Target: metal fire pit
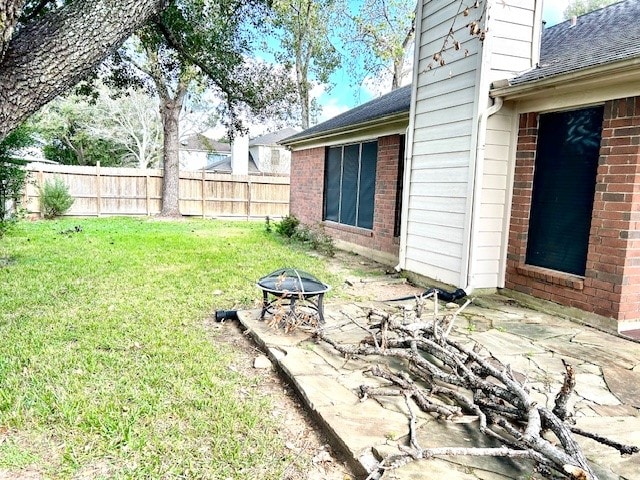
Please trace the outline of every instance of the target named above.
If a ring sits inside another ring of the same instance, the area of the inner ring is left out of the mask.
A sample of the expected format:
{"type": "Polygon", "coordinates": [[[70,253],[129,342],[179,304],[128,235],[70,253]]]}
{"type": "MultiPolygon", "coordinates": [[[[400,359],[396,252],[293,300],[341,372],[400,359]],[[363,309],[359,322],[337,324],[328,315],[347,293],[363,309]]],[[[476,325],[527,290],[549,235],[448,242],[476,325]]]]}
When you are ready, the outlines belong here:
{"type": "Polygon", "coordinates": [[[324,323],[323,304],[323,298],[325,293],[330,290],[330,286],[325,284],[309,273],[292,268],[283,268],[275,271],[259,279],[257,285],[263,292],[263,304],[260,319],[264,320],[265,314],[278,315],[292,319],[298,323],[309,323],[303,321],[309,317],[317,317],[320,323],[324,323]]]}

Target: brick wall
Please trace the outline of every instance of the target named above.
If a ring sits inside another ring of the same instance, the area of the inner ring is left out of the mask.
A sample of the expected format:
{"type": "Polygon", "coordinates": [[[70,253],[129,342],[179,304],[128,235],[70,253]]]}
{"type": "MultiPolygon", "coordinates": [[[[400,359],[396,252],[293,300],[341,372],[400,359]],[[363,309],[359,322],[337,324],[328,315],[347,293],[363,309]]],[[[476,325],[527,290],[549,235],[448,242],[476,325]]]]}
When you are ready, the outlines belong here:
{"type": "MultiPolygon", "coordinates": [[[[373,229],[369,230],[328,222],[323,223],[325,232],[337,239],[369,249],[397,256],[399,245],[398,238],[393,236],[395,215],[399,157],[402,137],[397,135],[378,138],[378,156],[376,170],[373,229]]],[[[325,148],[321,147],[292,152],[290,212],[307,225],[317,225],[323,221],[323,200],[325,148]]]]}
{"type": "Polygon", "coordinates": [[[325,156],[325,151],[323,147],[309,149],[292,152],[291,159],[290,188],[290,213],[298,218],[302,223],[313,226],[322,221],[323,209],[323,199],[325,156]]]}
{"type": "Polygon", "coordinates": [[[601,146],[585,275],[581,277],[525,264],[526,248],[538,126],[538,114],[530,113],[521,115],[519,128],[507,262],[506,287],[547,300],[574,307],[623,322],[640,320],[640,96],[609,101],[605,103],[601,146]]]}

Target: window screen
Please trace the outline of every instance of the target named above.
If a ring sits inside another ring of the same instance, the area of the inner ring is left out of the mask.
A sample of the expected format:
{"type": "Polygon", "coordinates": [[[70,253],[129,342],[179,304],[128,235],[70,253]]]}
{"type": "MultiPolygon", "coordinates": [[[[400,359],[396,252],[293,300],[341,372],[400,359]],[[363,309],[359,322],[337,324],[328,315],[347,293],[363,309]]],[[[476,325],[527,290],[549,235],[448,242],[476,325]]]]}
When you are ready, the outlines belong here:
{"type": "Polygon", "coordinates": [[[587,255],[601,138],[603,111],[601,106],[579,110],[541,114],[540,119],[533,185],[526,261],[529,264],[584,276],[587,255]]]}
{"type": "Polygon", "coordinates": [[[327,148],[325,171],[324,219],[368,229],[373,229],[373,220],[377,155],[377,141],[366,143],[327,148]]]}

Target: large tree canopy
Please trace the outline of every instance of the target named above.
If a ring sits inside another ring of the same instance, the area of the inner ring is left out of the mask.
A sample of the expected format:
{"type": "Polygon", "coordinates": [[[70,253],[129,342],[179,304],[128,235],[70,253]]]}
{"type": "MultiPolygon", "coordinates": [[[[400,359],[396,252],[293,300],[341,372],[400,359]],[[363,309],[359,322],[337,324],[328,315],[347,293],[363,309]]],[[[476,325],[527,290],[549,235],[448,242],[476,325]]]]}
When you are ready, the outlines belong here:
{"type": "Polygon", "coordinates": [[[161,216],[179,216],[179,118],[188,92],[196,87],[206,87],[220,98],[222,108],[220,118],[227,125],[230,135],[242,127],[242,112],[249,112],[254,120],[278,110],[281,115],[288,110],[288,93],[293,92],[292,83],[283,69],[280,75],[272,66],[251,60],[252,37],[258,30],[260,19],[264,17],[266,2],[262,0],[176,0],[150,23],[137,31],[134,39],[113,58],[111,78],[114,84],[137,83],[158,96],[163,128],[163,183],[161,216]]]}
{"type": "Polygon", "coordinates": [[[563,13],[565,19],[569,19],[574,16],[580,16],[595,10],[619,1],[620,0],[571,0],[566,8],[563,13]]]}
{"type": "Polygon", "coordinates": [[[55,0],[0,0],[0,140],[21,124],[27,117],[56,96],[69,89],[90,72],[140,26],[167,6],[170,0],[78,0],[62,3],[55,0]]]}
{"type": "Polygon", "coordinates": [[[368,78],[378,82],[389,82],[393,91],[403,85],[403,80],[411,74],[411,69],[406,67],[412,63],[411,55],[415,32],[415,1],[407,0],[364,0],[356,13],[351,13],[352,6],[350,2],[345,2],[345,13],[343,17],[346,21],[342,35],[349,53],[347,59],[352,68],[352,74],[359,83],[368,78]]]}
{"type": "Polygon", "coordinates": [[[321,84],[328,84],[330,75],[340,66],[341,60],[331,41],[331,28],[335,23],[331,16],[335,14],[336,0],[274,0],[272,5],[273,13],[271,20],[279,38],[281,51],[276,54],[276,59],[286,65],[291,65],[295,67],[297,93],[297,100],[301,113],[301,125],[304,130],[309,127],[310,108],[311,104],[310,93],[315,81],[321,84]]]}

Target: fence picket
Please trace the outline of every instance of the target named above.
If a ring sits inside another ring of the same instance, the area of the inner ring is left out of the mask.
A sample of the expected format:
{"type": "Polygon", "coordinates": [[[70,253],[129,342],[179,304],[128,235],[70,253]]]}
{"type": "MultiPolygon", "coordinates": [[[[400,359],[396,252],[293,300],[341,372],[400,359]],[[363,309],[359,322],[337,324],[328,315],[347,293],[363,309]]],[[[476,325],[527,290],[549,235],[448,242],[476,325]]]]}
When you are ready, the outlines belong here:
{"type": "MultiPolygon", "coordinates": [[[[71,216],[128,215],[153,215],[159,213],[162,181],[162,169],[147,169],[73,166],[35,163],[27,165],[28,176],[36,181],[27,182],[24,194],[24,205],[30,215],[41,216],[38,187],[50,178],[59,177],[69,186],[69,192],[76,200],[66,215],[71,216]]],[[[182,214],[203,217],[223,217],[247,218],[282,217],[289,213],[289,176],[253,175],[237,176],[226,174],[187,171],[180,173],[180,204],[182,214]],[[253,204],[261,208],[254,209],[253,204]]]]}

